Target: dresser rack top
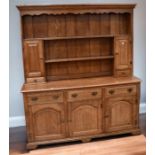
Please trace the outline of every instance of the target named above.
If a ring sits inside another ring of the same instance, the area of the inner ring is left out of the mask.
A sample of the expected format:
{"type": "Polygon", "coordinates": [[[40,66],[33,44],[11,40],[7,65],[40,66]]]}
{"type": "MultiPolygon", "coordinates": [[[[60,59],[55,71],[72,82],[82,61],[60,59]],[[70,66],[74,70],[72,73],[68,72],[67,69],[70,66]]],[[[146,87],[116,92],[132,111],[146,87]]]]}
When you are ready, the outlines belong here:
{"type": "Polygon", "coordinates": [[[90,13],[94,14],[94,13],[98,14],[103,13],[132,13],[133,9],[134,7],[135,9],[136,4],[77,4],[71,5],[65,4],[67,5],[20,5],[16,7],[19,9],[21,16],[28,15],[33,15],[50,14],[56,14],[54,15],[61,14],[70,14],[68,13],[75,14],[81,14],[90,13]]]}

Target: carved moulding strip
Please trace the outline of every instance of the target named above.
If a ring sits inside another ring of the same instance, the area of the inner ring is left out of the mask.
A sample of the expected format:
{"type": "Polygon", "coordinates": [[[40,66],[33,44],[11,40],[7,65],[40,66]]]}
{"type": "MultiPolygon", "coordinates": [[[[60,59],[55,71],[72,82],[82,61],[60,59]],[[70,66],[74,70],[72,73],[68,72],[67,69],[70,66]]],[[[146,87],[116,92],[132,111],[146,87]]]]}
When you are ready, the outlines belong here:
{"type": "Polygon", "coordinates": [[[35,6],[18,6],[16,7],[20,10],[21,16],[28,15],[38,15],[45,14],[49,15],[51,14],[55,15],[68,14],[84,14],[88,13],[93,14],[112,13],[132,13],[132,10],[135,6],[135,4],[131,4],[133,5],[59,5],[35,6]]]}

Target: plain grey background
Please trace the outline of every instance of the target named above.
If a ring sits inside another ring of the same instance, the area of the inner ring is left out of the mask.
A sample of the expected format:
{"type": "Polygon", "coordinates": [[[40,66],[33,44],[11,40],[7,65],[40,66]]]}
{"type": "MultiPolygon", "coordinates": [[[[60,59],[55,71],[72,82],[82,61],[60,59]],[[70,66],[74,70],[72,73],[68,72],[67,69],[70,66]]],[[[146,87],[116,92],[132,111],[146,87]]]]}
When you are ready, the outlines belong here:
{"type": "Polygon", "coordinates": [[[9,40],[9,44],[10,48],[9,52],[9,57],[10,65],[9,63],[10,71],[10,75],[9,80],[10,84],[9,97],[10,102],[9,103],[9,115],[10,119],[16,118],[19,117],[24,116],[23,100],[22,95],[20,92],[22,86],[24,82],[23,64],[22,57],[21,39],[20,24],[20,17],[19,12],[16,7],[16,5],[26,5],[37,4],[41,5],[50,4],[77,4],[88,3],[86,4],[93,3],[103,3],[101,4],[108,3],[121,3],[119,4],[126,3],[136,3],[137,5],[134,11],[134,75],[138,76],[142,81],[141,90],[141,102],[144,103],[146,102],[146,75],[145,77],[146,71],[146,4],[145,0],[91,0],[60,0],[62,1],[54,0],[10,0],[9,8],[10,10],[9,17],[10,15],[10,20],[9,29],[10,33],[9,40]]]}

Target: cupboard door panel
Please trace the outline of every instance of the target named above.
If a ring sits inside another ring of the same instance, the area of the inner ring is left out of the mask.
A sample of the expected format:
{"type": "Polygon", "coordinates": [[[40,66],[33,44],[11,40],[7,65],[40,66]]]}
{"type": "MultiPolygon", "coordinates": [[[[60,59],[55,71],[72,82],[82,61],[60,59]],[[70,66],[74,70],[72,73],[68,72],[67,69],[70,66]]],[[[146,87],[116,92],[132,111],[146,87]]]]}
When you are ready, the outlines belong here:
{"type": "Polygon", "coordinates": [[[27,78],[38,77],[44,76],[44,62],[43,58],[44,60],[43,51],[43,45],[42,41],[24,41],[24,58],[25,66],[26,76],[27,78]]]}
{"type": "Polygon", "coordinates": [[[95,100],[93,101],[74,102],[70,102],[69,105],[69,129],[70,135],[71,137],[78,136],[84,136],[97,134],[101,133],[102,129],[101,131],[101,101],[99,100],[95,100]]]}
{"type": "Polygon", "coordinates": [[[135,97],[118,97],[114,98],[111,98],[107,100],[106,105],[105,116],[106,128],[106,132],[120,131],[123,130],[132,129],[134,126],[134,124],[137,119],[135,116],[135,111],[136,113],[138,112],[136,108],[136,101],[135,97]]]}
{"type": "Polygon", "coordinates": [[[115,68],[118,70],[127,69],[131,68],[131,63],[130,65],[131,59],[131,48],[129,39],[126,37],[119,37],[121,38],[116,38],[115,41],[115,68]]]}
{"type": "Polygon", "coordinates": [[[33,119],[31,125],[33,126],[34,134],[34,139],[37,140],[49,140],[63,138],[65,137],[65,126],[64,122],[65,118],[65,113],[63,104],[58,103],[56,104],[49,104],[35,105],[31,106],[31,114],[33,119]]]}

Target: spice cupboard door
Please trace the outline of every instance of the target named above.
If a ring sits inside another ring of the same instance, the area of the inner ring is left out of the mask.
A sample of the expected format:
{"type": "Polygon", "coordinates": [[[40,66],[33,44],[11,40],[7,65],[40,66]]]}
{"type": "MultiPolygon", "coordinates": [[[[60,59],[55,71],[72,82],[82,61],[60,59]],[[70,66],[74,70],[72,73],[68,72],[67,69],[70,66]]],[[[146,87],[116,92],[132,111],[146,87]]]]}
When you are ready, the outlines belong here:
{"type": "Polygon", "coordinates": [[[34,140],[36,141],[47,140],[51,140],[64,138],[66,136],[65,121],[65,109],[63,103],[56,103],[46,104],[46,103],[44,104],[32,105],[30,114],[32,119],[31,121],[31,125],[33,129],[34,140]]]}
{"type": "Polygon", "coordinates": [[[106,124],[106,132],[110,132],[119,131],[125,130],[132,129],[137,126],[138,120],[137,116],[138,110],[138,104],[136,102],[136,97],[132,97],[133,96],[129,97],[119,97],[111,98],[107,99],[106,103],[105,112],[105,116],[104,116],[106,124]]]}
{"type": "Polygon", "coordinates": [[[70,135],[71,137],[82,136],[93,135],[98,134],[102,132],[102,128],[101,124],[102,122],[101,117],[102,119],[101,112],[101,101],[99,100],[87,100],[89,101],[70,102],[69,105],[69,129],[70,135]]]}
{"type": "Polygon", "coordinates": [[[43,80],[44,82],[44,73],[45,75],[44,66],[44,61],[43,46],[43,42],[39,40],[26,40],[28,41],[24,41],[24,56],[25,70],[27,82],[35,82],[39,81],[39,82],[43,80]]]}
{"type": "Polygon", "coordinates": [[[115,57],[115,72],[116,76],[129,76],[131,74],[132,62],[132,55],[131,46],[131,42],[129,37],[116,37],[115,39],[115,43],[114,48],[115,46],[115,53],[114,51],[115,57]]]}

